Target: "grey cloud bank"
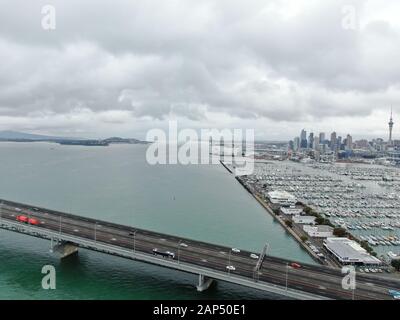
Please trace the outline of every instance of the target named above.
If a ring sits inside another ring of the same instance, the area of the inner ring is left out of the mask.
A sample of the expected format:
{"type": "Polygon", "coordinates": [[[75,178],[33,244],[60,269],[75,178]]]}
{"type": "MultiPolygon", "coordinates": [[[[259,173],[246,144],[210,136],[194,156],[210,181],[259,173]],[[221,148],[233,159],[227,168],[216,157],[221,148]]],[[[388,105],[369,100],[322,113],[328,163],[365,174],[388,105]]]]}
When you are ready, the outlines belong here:
{"type": "Polygon", "coordinates": [[[356,134],[385,135],[389,108],[393,106],[395,115],[400,112],[400,40],[400,29],[397,19],[400,14],[400,4],[396,0],[388,1],[304,1],[138,1],[42,1],[0,0],[0,129],[26,130],[48,134],[100,136],[115,134],[144,136],[147,130],[156,126],[163,127],[168,119],[178,119],[181,127],[255,127],[257,138],[289,138],[303,127],[317,130],[336,130],[356,134]],[[46,31],[41,28],[41,7],[48,3],[56,8],[56,30],[46,31]],[[358,29],[343,29],[343,7],[354,4],[358,29]]]}

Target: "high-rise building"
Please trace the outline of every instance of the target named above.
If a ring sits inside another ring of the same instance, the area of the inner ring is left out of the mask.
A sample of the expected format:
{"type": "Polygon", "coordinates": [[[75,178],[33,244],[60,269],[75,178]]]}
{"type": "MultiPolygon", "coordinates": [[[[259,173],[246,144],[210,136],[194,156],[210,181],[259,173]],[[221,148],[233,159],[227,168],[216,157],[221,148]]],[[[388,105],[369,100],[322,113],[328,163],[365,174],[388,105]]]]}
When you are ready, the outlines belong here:
{"type": "Polygon", "coordinates": [[[300,139],[299,137],[295,137],[293,141],[293,149],[294,151],[298,151],[300,147],[300,139]]]}
{"type": "Polygon", "coordinates": [[[393,143],[392,138],[393,125],[394,125],[392,114],[392,110],[391,108],[391,113],[390,120],[388,124],[389,124],[389,138],[388,145],[392,146],[393,143]]]}
{"type": "Polygon", "coordinates": [[[308,142],[308,148],[312,149],[313,148],[314,136],[313,132],[312,131],[309,135],[308,142]]]}
{"type": "Polygon", "coordinates": [[[288,147],[289,151],[294,151],[294,141],[292,140],[290,140],[288,144],[288,147]]]}
{"type": "Polygon", "coordinates": [[[336,132],[332,132],[330,138],[330,147],[332,151],[336,151],[337,149],[337,136],[336,132]]]}
{"type": "Polygon", "coordinates": [[[322,132],[319,134],[319,141],[322,145],[325,141],[325,134],[326,133],[322,132]]]}
{"type": "Polygon", "coordinates": [[[342,137],[340,136],[338,136],[337,141],[338,150],[342,150],[342,137]]]}
{"type": "Polygon", "coordinates": [[[320,143],[319,138],[318,136],[314,138],[313,145],[313,149],[317,151],[320,149],[320,143]]]}
{"type": "Polygon", "coordinates": [[[300,136],[300,148],[305,148],[303,149],[307,148],[307,131],[306,133],[305,129],[302,129],[300,136]]]}
{"type": "Polygon", "coordinates": [[[348,150],[352,150],[353,148],[352,136],[349,133],[346,138],[346,149],[348,150]]]}

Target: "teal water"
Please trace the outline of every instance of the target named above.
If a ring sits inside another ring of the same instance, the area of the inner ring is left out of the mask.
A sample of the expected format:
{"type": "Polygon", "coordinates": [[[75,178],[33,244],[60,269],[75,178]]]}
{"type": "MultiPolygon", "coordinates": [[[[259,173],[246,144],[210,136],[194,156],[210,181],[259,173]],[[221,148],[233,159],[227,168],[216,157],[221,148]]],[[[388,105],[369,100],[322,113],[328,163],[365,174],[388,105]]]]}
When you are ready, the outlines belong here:
{"type": "MultiPolygon", "coordinates": [[[[270,254],[311,263],[311,259],[298,245],[221,165],[164,165],[154,166],[148,165],[145,158],[146,145],[114,145],[107,147],[64,146],[46,143],[0,143],[0,198],[21,202],[114,222],[133,225],[142,228],[260,252],[266,241],[270,244],[270,254]]],[[[81,249],[78,256],[61,262],[49,253],[50,242],[0,230],[0,299],[232,299],[243,299],[274,298],[264,293],[221,282],[206,292],[198,293],[194,290],[195,276],[81,249]],[[54,265],[57,273],[57,290],[45,290],[41,288],[41,268],[46,264],[54,265]]]]}

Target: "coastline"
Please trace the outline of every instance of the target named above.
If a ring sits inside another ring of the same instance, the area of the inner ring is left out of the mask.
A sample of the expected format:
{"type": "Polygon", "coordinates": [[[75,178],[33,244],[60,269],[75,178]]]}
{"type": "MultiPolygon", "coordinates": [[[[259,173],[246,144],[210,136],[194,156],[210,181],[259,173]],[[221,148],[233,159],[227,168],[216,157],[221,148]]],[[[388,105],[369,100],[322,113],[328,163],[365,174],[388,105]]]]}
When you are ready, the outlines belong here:
{"type": "MultiPolygon", "coordinates": [[[[293,230],[286,225],[282,218],[274,214],[274,213],[268,204],[263,201],[258,194],[253,193],[239,178],[238,176],[235,176],[235,178],[247,192],[249,192],[253,197],[273,218],[276,221],[283,227],[285,231],[291,235],[298,243],[301,247],[304,250],[309,254],[314,261],[321,265],[323,264],[317,255],[307,246],[293,230]]],[[[225,164],[224,164],[222,160],[220,160],[220,162],[225,169],[230,173],[233,174],[232,170],[225,164]]]]}
{"type": "Polygon", "coordinates": [[[220,161],[221,165],[230,173],[233,174],[233,172],[221,159],[220,161]]]}
{"type": "MultiPolygon", "coordinates": [[[[285,229],[285,231],[289,233],[299,244],[318,264],[322,264],[319,258],[300,238],[291,228],[287,226],[281,217],[275,215],[271,208],[261,199],[259,195],[250,192],[255,199],[263,206],[274,219],[275,220],[279,222],[281,226],[285,229]]],[[[241,182],[238,178],[237,181],[241,182]]]]}

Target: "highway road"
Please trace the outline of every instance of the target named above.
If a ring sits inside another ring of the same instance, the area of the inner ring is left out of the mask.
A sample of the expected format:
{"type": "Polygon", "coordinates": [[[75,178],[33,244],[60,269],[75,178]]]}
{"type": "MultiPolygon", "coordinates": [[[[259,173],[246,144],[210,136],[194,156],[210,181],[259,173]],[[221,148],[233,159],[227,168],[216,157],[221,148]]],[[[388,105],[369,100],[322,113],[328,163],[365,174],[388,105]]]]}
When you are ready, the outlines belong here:
{"type": "MultiPolygon", "coordinates": [[[[170,259],[178,264],[183,262],[224,272],[233,277],[237,275],[261,282],[266,282],[325,296],[334,299],[370,299],[377,300],[393,298],[387,293],[389,289],[400,290],[400,281],[380,277],[376,275],[356,275],[356,289],[348,291],[342,288],[342,280],[343,276],[340,269],[324,266],[301,264],[301,268],[294,268],[289,265],[294,261],[269,256],[265,257],[257,274],[254,270],[258,260],[251,257],[252,252],[244,250],[237,252],[228,247],[159,233],[104,221],[77,216],[42,208],[37,208],[27,205],[0,200],[0,220],[5,219],[15,222],[18,215],[23,215],[37,219],[39,223],[38,227],[52,230],[57,232],[112,245],[152,255],[154,248],[163,253],[167,251],[174,253],[175,258],[170,258],[159,256],[159,259],[170,259]],[[229,270],[226,266],[233,266],[235,270],[229,270]]],[[[258,257],[260,253],[255,253],[258,257]]]]}

